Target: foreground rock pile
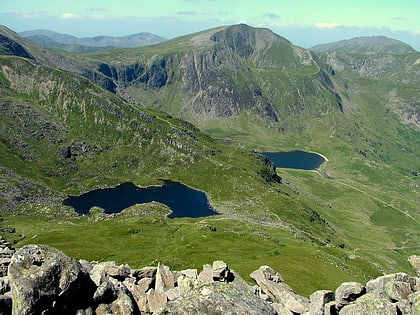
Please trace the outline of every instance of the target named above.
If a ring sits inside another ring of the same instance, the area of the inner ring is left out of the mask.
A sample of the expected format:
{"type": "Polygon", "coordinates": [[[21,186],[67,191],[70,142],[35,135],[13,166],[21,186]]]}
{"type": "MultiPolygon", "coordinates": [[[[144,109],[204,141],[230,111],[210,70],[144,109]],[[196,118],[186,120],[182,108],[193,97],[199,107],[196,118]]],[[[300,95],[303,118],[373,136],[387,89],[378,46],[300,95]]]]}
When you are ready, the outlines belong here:
{"type": "MultiPolygon", "coordinates": [[[[222,261],[216,261],[211,265],[204,265],[201,273],[194,269],[175,271],[164,265],[139,269],[133,269],[126,265],[118,265],[113,262],[98,262],[77,261],[50,247],[42,245],[28,245],[16,251],[9,260],[8,273],[0,276],[0,314],[140,314],[288,314],[330,315],[335,314],[420,314],[420,256],[410,256],[410,262],[417,274],[416,277],[401,273],[382,276],[370,281],[365,285],[355,282],[342,283],[335,292],[323,290],[314,292],[309,299],[298,295],[287,285],[278,273],[268,266],[263,266],[249,275],[257,283],[251,287],[222,261]]],[[[0,239],[0,256],[7,246],[3,246],[0,239]]]]}

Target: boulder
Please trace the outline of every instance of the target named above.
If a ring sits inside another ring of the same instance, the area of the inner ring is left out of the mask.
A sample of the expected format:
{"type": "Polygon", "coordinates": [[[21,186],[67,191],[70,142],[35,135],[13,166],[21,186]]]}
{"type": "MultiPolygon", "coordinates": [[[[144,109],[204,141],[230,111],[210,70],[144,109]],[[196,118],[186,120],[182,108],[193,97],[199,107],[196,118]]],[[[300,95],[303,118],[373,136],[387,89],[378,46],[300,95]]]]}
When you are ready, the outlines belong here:
{"type": "Polygon", "coordinates": [[[122,281],[131,275],[131,268],[127,265],[118,265],[114,262],[102,262],[93,266],[89,272],[92,279],[98,287],[102,282],[108,281],[109,277],[122,281]]]}
{"type": "Polygon", "coordinates": [[[207,264],[203,265],[203,270],[199,273],[198,278],[201,284],[211,284],[213,281],[213,270],[212,266],[211,266],[207,264]]]}
{"type": "Polygon", "coordinates": [[[410,276],[404,273],[395,273],[392,274],[381,276],[373,280],[368,281],[366,285],[366,289],[368,293],[372,293],[381,298],[385,298],[391,300],[391,301],[397,297],[401,298],[403,295],[407,295],[407,291],[415,292],[417,289],[417,282],[416,278],[410,276]]]}
{"type": "Polygon", "coordinates": [[[390,281],[384,285],[384,292],[387,297],[391,302],[395,302],[403,300],[406,300],[411,293],[413,293],[410,283],[399,281],[390,281]]]}
{"type": "Polygon", "coordinates": [[[310,295],[309,312],[312,315],[323,315],[324,313],[324,309],[326,304],[332,301],[334,301],[335,296],[334,292],[326,290],[318,290],[310,295]]]}
{"type": "Polygon", "coordinates": [[[276,312],[271,305],[258,298],[248,290],[244,290],[242,286],[236,284],[223,282],[216,282],[204,285],[191,289],[179,298],[167,303],[157,314],[175,314],[180,315],[203,314],[228,314],[269,315],[274,315],[276,312]]]}
{"type": "Polygon", "coordinates": [[[150,289],[152,288],[155,280],[151,278],[141,278],[137,283],[138,290],[143,293],[145,293],[150,289]]]}
{"type": "Polygon", "coordinates": [[[147,293],[147,300],[150,311],[151,312],[153,313],[157,311],[166,305],[167,301],[167,297],[165,293],[155,291],[154,289],[150,289],[147,293]]]}
{"type": "Polygon", "coordinates": [[[357,299],[353,304],[347,305],[342,308],[339,313],[341,315],[354,315],[369,314],[393,315],[397,314],[397,310],[396,306],[386,299],[380,298],[374,295],[375,294],[368,293],[357,299]]]}
{"type": "Polygon", "coordinates": [[[408,301],[410,302],[412,309],[412,314],[420,314],[420,291],[418,291],[412,294],[408,297],[408,301]]]}
{"type": "MultiPolygon", "coordinates": [[[[150,287],[151,286],[147,285],[147,289],[145,291],[145,286],[137,284],[135,284],[135,278],[127,278],[123,283],[123,284],[131,294],[131,295],[139,310],[144,313],[149,311],[149,309],[147,305],[147,299],[146,292],[150,287]]],[[[151,280],[152,279],[145,278],[140,280],[146,280],[151,280]]]]}
{"type": "Polygon", "coordinates": [[[11,260],[9,267],[9,278],[13,300],[13,313],[22,315],[29,314],[38,314],[43,312],[58,313],[62,314],[75,313],[77,310],[87,308],[92,302],[92,296],[96,289],[96,285],[91,280],[88,273],[81,267],[80,263],[68,257],[56,249],[43,245],[28,245],[16,251],[11,260]]]}
{"type": "Polygon", "coordinates": [[[290,310],[295,313],[301,314],[309,311],[309,300],[303,297],[297,295],[289,286],[282,282],[283,278],[276,272],[271,268],[267,266],[263,266],[249,275],[254,280],[255,280],[258,285],[264,292],[268,294],[270,298],[273,302],[282,304],[290,310]]]}
{"type": "Polygon", "coordinates": [[[338,311],[337,306],[335,301],[333,301],[325,304],[324,309],[324,315],[334,315],[338,314],[338,311]]]}
{"type": "Polygon", "coordinates": [[[144,278],[155,278],[156,273],[157,269],[156,267],[144,267],[146,268],[139,269],[135,269],[131,271],[131,276],[137,278],[135,279],[140,280],[144,278]]]}
{"type": "Polygon", "coordinates": [[[185,276],[192,279],[198,279],[198,273],[197,269],[188,269],[184,270],[181,270],[180,273],[185,276]]]}
{"type": "Polygon", "coordinates": [[[117,289],[111,281],[105,281],[107,282],[102,282],[97,288],[93,296],[93,302],[98,305],[101,304],[109,304],[111,303],[117,298],[118,294],[117,289]]]}
{"type": "Polygon", "coordinates": [[[225,262],[221,261],[214,261],[212,265],[212,276],[214,281],[220,281],[224,282],[227,281],[230,274],[230,272],[228,266],[225,262]]]}
{"type": "Polygon", "coordinates": [[[406,315],[411,315],[412,313],[412,307],[411,303],[407,300],[401,300],[403,301],[399,301],[396,303],[395,304],[397,308],[397,314],[406,315]]]}
{"type": "Polygon", "coordinates": [[[361,284],[357,282],[344,282],[336,289],[335,294],[335,298],[337,302],[339,308],[342,306],[349,304],[350,302],[354,301],[361,296],[366,293],[366,288],[361,284]]]}
{"type": "Polygon", "coordinates": [[[412,255],[414,256],[410,256],[408,260],[411,266],[415,272],[418,278],[419,277],[420,279],[420,256],[416,255],[412,255]]]}
{"type": "Polygon", "coordinates": [[[155,287],[155,291],[159,293],[162,293],[174,287],[175,285],[175,281],[174,276],[172,272],[169,267],[159,263],[156,273],[155,287]]]}

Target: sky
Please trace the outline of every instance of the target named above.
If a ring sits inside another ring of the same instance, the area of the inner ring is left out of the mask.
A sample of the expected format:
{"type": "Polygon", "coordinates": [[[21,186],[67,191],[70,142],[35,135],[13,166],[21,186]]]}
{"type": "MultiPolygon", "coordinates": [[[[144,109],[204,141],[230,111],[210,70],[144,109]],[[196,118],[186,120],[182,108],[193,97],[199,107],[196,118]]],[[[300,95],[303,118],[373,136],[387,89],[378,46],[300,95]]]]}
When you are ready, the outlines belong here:
{"type": "Polygon", "coordinates": [[[0,23],[17,32],[38,29],[46,29],[79,37],[88,37],[100,35],[123,36],[141,32],[148,32],[168,38],[172,38],[223,25],[243,23],[257,27],[265,27],[286,38],[296,45],[308,48],[314,45],[362,36],[382,35],[401,40],[409,44],[420,52],[420,0],[247,0],[97,0],[0,0],[0,23]]]}

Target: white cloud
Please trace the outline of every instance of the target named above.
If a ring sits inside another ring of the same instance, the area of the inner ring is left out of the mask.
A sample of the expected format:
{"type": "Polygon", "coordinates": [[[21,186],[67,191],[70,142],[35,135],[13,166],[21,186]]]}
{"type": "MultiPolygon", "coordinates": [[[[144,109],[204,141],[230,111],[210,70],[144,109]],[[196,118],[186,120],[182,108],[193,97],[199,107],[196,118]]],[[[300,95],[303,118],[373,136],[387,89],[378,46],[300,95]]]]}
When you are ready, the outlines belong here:
{"type": "Polygon", "coordinates": [[[81,16],[77,14],[68,12],[61,14],[60,17],[62,19],[77,19],[81,18],[81,16]]]}
{"type": "Polygon", "coordinates": [[[342,26],[344,25],[334,22],[318,22],[317,24],[316,22],[314,26],[319,29],[332,29],[337,28],[342,26]]]}

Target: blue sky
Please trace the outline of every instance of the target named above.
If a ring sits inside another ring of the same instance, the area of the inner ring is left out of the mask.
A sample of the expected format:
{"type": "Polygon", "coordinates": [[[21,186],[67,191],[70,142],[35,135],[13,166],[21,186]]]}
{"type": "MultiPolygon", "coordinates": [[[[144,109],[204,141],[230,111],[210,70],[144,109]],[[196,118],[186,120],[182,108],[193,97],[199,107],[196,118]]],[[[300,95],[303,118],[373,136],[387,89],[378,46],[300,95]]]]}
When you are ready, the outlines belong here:
{"type": "Polygon", "coordinates": [[[46,0],[0,0],[0,23],[18,32],[43,28],[80,37],[100,35],[122,36],[140,32],[150,32],[168,38],[174,37],[222,25],[244,23],[258,27],[267,27],[287,38],[293,43],[305,47],[311,47],[312,45],[360,36],[383,35],[404,41],[420,51],[420,0],[353,0],[349,1],[337,0],[252,0],[136,0],[74,0],[68,1],[46,0]]]}

